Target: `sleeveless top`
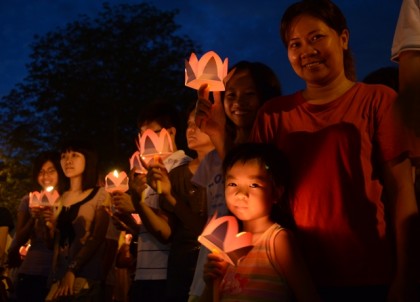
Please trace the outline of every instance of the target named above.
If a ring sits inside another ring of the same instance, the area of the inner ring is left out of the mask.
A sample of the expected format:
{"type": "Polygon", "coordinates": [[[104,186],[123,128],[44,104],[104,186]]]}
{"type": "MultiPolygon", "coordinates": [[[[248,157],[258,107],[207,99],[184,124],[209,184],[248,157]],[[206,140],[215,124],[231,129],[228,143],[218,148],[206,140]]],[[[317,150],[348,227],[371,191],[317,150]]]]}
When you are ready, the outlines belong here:
{"type": "Polygon", "coordinates": [[[252,249],[247,256],[240,260],[237,266],[229,265],[220,286],[220,301],[277,301],[275,302],[291,301],[291,291],[287,283],[285,278],[274,264],[274,260],[271,255],[272,251],[272,242],[277,234],[284,229],[279,224],[273,224],[270,228],[269,227],[257,241],[252,249]]]}

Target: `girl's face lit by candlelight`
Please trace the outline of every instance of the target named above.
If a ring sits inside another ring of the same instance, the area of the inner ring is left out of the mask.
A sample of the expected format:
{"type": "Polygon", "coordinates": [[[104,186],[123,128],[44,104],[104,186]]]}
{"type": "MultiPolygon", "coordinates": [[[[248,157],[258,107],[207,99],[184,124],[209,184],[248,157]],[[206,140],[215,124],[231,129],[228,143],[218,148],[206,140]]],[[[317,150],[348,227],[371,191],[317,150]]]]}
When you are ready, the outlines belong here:
{"type": "Polygon", "coordinates": [[[51,186],[56,188],[58,181],[58,173],[56,169],[51,161],[46,161],[42,166],[40,171],[39,171],[37,180],[39,185],[44,189],[51,186]]]}
{"type": "Polygon", "coordinates": [[[85,167],[85,157],[82,153],[73,151],[68,151],[61,154],[61,161],[60,159],[61,166],[66,177],[71,178],[77,177],[81,177],[84,171],[85,167]]]}
{"type": "Polygon", "coordinates": [[[282,189],[275,189],[272,181],[263,165],[258,160],[254,159],[246,162],[236,162],[227,172],[225,182],[225,195],[228,208],[237,218],[243,221],[255,221],[261,219],[266,219],[270,214],[273,203],[277,202],[282,193],[282,189]]]}
{"type": "Polygon", "coordinates": [[[260,101],[255,84],[248,70],[242,70],[234,73],[227,83],[224,98],[224,108],[227,116],[237,127],[246,128],[251,127],[255,118],[257,112],[260,105],[260,101]]]}

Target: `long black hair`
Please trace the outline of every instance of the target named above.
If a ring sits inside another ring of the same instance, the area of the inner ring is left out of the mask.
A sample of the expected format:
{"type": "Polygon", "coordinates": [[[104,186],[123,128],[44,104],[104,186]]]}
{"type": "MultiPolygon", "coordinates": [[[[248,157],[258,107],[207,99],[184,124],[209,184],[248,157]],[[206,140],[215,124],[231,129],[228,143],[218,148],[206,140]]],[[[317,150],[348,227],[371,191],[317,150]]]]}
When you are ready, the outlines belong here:
{"type": "Polygon", "coordinates": [[[85,168],[82,175],[82,190],[86,190],[97,186],[98,180],[98,156],[96,150],[91,143],[85,140],[73,139],[74,140],[69,140],[62,143],[60,149],[60,155],[71,151],[78,152],[84,155],[85,159],[85,168]]]}

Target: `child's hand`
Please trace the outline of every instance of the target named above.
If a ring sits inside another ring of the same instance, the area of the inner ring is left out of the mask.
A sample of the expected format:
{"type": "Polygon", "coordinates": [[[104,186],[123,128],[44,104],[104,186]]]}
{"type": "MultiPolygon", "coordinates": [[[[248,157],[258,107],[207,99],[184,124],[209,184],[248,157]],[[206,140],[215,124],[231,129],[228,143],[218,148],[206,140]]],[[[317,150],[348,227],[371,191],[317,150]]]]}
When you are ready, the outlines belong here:
{"type": "Polygon", "coordinates": [[[147,187],[147,183],[146,174],[140,174],[135,172],[137,168],[133,168],[130,172],[129,177],[129,188],[140,197],[142,193],[147,187]]]}
{"type": "Polygon", "coordinates": [[[153,160],[148,166],[148,170],[147,177],[148,183],[156,192],[157,188],[157,184],[159,180],[160,182],[161,194],[162,194],[166,197],[170,195],[171,193],[171,184],[169,179],[168,172],[165,167],[163,163],[161,158],[160,157],[158,161],[153,160]]]}
{"type": "Polygon", "coordinates": [[[210,253],[207,258],[208,258],[206,263],[204,266],[203,277],[205,282],[208,286],[212,285],[214,280],[221,278],[224,276],[226,269],[228,263],[215,253],[210,253]]]}

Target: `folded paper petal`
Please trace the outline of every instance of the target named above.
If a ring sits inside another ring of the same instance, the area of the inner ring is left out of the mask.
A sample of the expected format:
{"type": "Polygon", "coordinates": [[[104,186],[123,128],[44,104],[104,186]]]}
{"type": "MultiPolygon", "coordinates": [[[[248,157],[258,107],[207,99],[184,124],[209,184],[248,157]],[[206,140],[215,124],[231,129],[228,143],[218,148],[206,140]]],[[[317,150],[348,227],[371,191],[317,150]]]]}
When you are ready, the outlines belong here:
{"type": "Polygon", "coordinates": [[[145,169],[141,163],[140,157],[141,157],[140,151],[135,151],[137,152],[134,152],[129,161],[130,163],[130,170],[135,169],[135,173],[143,174],[147,173],[147,170],[145,169]]]}
{"type": "Polygon", "coordinates": [[[37,192],[39,191],[30,192],[29,195],[29,206],[32,207],[37,207],[50,206],[54,205],[54,204],[59,197],[58,191],[54,190],[50,190],[52,191],[45,191],[37,192]]]}
{"type": "Polygon", "coordinates": [[[252,234],[247,232],[238,233],[238,224],[236,218],[233,216],[224,216],[217,218],[215,214],[204,229],[202,233],[198,238],[198,241],[210,250],[218,252],[225,260],[233,265],[237,265],[238,261],[245,256],[252,248],[252,234]]]}
{"type": "Polygon", "coordinates": [[[124,192],[128,191],[129,187],[128,183],[129,179],[127,175],[124,171],[118,173],[117,171],[113,171],[113,172],[108,173],[106,177],[105,178],[105,190],[110,193],[117,191],[121,191],[124,192]]]}
{"type": "Polygon", "coordinates": [[[225,86],[223,80],[227,75],[228,67],[228,60],[227,58],[222,62],[221,58],[213,51],[209,51],[202,56],[199,61],[194,53],[191,54],[189,61],[185,61],[185,85],[194,89],[198,90],[202,84],[209,84],[209,91],[225,91],[225,86]]]}
{"type": "Polygon", "coordinates": [[[172,140],[168,131],[163,127],[160,132],[157,133],[150,129],[147,129],[142,135],[138,134],[137,146],[141,156],[145,161],[147,163],[158,154],[162,159],[164,159],[173,153],[173,149],[172,140]]]}

